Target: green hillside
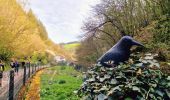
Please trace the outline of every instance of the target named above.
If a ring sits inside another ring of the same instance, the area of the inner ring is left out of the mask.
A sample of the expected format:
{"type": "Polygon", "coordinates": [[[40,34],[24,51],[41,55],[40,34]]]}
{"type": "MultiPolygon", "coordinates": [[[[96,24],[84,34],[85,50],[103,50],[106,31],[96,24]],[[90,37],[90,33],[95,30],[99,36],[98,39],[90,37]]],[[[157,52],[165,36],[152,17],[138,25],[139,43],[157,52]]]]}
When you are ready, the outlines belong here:
{"type": "Polygon", "coordinates": [[[80,46],[80,43],[76,42],[74,43],[72,43],[64,44],[64,49],[69,50],[70,51],[71,49],[71,51],[74,50],[79,46],[80,46]]]}

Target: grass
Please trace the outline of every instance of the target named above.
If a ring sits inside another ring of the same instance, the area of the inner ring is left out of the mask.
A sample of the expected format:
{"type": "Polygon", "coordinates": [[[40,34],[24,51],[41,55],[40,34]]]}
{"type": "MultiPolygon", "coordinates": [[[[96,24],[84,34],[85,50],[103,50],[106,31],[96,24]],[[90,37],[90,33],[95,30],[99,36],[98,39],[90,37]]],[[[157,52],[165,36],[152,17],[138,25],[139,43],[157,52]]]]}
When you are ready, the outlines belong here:
{"type": "Polygon", "coordinates": [[[41,76],[41,89],[40,96],[41,100],[79,100],[80,98],[72,92],[78,89],[82,83],[82,77],[81,73],[80,73],[76,71],[71,67],[67,66],[55,66],[57,67],[50,68],[45,71],[44,72],[41,76]]]}
{"type": "Polygon", "coordinates": [[[64,45],[64,48],[67,50],[71,50],[76,48],[81,44],[79,43],[74,43],[72,44],[68,44],[64,45]]]}

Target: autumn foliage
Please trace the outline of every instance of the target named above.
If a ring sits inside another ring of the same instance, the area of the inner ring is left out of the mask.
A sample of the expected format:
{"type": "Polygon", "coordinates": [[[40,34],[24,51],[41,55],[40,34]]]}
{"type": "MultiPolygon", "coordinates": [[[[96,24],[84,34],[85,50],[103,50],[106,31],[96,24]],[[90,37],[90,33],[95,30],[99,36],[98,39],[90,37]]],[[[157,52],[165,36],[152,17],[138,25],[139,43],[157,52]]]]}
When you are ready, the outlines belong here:
{"type": "Polygon", "coordinates": [[[51,55],[45,50],[50,50],[56,54],[62,55],[68,57],[66,54],[59,45],[57,45],[51,41],[48,37],[48,35],[45,28],[41,22],[42,21],[38,20],[31,10],[28,11],[24,10],[24,8],[21,3],[17,0],[0,0],[0,14],[1,12],[0,21],[0,59],[5,60],[5,61],[8,60],[13,57],[18,58],[22,58],[26,57],[28,58],[33,56],[34,55],[51,55]]]}

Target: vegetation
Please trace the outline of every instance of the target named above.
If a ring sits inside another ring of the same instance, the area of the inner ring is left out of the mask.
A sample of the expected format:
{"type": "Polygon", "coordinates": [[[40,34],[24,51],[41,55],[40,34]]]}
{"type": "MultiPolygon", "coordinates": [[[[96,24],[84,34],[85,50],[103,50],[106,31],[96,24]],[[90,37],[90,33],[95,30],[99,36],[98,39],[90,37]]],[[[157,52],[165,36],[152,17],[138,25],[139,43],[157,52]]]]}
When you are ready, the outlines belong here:
{"type": "MultiPolygon", "coordinates": [[[[121,99],[129,100],[140,99],[161,99],[170,100],[170,75],[170,63],[166,63],[170,61],[170,0],[101,0],[101,3],[95,6],[93,10],[94,15],[87,19],[82,28],[86,34],[83,34],[81,43],[71,43],[59,45],[52,42],[49,38],[46,30],[41,21],[37,19],[31,9],[27,11],[23,10],[22,4],[19,4],[19,0],[0,0],[0,60],[6,63],[6,70],[9,70],[9,61],[14,58],[20,61],[30,61],[33,63],[41,62],[42,64],[46,64],[54,60],[54,56],[59,55],[71,62],[75,60],[77,65],[88,66],[94,65],[99,57],[116,43],[122,36],[129,35],[136,39],[145,45],[146,49],[137,48],[133,48],[132,52],[141,51],[143,55],[146,52],[158,53],[158,56],[146,54],[146,57],[136,55],[132,55],[130,61],[119,65],[114,68],[107,68],[101,65],[97,65],[88,70],[86,79],[78,92],[79,96],[74,93],[78,89],[82,82],[82,74],[74,70],[73,67],[67,66],[57,66],[46,69],[41,76],[41,81],[39,76],[35,77],[34,82],[38,84],[33,84],[30,94],[35,92],[34,87],[41,85],[40,97],[39,97],[38,93],[34,95],[43,100],[65,100],[94,99],[121,99]]],[[[36,88],[36,92],[39,92],[38,88],[36,88]]],[[[32,96],[28,95],[28,100],[32,96]]]]}
{"type": "Polygon", "coordinates": [[[81,88],[78,93],[80,97],[81,96],[86,100],[91,100],[95,99],[100,100],[104,100],[106,99],[111,100],[115,99],[116,100],[136,100],[134,99],[141,100],[146,100],[150,99],[157,100],[166,100],[170,99],[170,78],[167,74],[163,74],[160,70],[160,66],[158,62],[154,59],[155,55],[148,54],[147,53],[145,57],[141,57],[138,55],[132,55],[131,60],[125,64],[121,64],[117,66],[114,67],[116,68],[108,68],[98,65],[97,65],[93,68],[90,69],[87,73],[87,79],[83,84],[81,88]]]}
{"type": "Polygon", "coordinates": [[[77,43],[72,43],[70,44],[65,44],[64,47],[66,50],[74,50],[81,44],[77,43]]]}
{"type": "Polygon", "coordinates": [[[23,10],[22,6],[21,5],[23,4],[19,4],[19,1],[15,0],[0,0],[0,8],[1,6],[0,13],[1,13],[0,20],[0,59],[4,61],[4,62],[8,62],[11,58],[15,58],[23,60],[27,59],[33,62],[41,61],[44,65],[45,64],[51,60],[52,60],[54,55],[53,55],[47,51],[53,52],[53,54],[58,54],[63,56],[69,59],[71,59],[69,54],[65,51],[58,45],[54,43],[49,39],[45,28],[41,22],[42,21],[38,20],[31,10],[27,11],[27,12],[23,10]]]}
{"type": "Polygon", "coordinates": [[[141,41],[145,45],[147,49],[144,51],[149,51],[159,53],[159,52],[165,56],[166,54],[166,60],[168,60],[170,55],[169,50],[170,46],[169,44],[170,38],[169,33],[170,35],[170,30],[169,26],[170,20],[169,21],[170,12],[169,8],[170,2],[169,0],[101,0],[101,3],[95,6],[93,11],[94,15],[89,18],[88,19],[84,24],[85,25],[81,28],[86,32],[83,36],[82,34],[82,39],[81,44],[78,49],[77,52],[77,58],[79,63],[83,65],[89,66],[95,63],[97,59],[98,58],[105,52],[113,46],[121,37],[125,35],[129,35],[141,41]]]}
{"type": "Polygon", "coordinates": [[[77,48],[81,45],[80,44],[79,42],[69,42],[71,43],[61,44],[66,51],[68,51],[71,56],[72,60],[75,61],[76,59],[75,60],[76,56],[76,52],[77,48]]]}
{"type": "Polygon", "coordinates": [[[51,100],[55,99],[56,100],[79,100],[80,98],[75,94],[74,93],[75,90],[78,89],[82,82],[82,77],[81,73],[78,72],[73,69],[72,67],[68,66],[58,66],[50,68],[49,68],[43,72],[43,74],[41,76],[41,91],[40,96],[41,100],[51,100]]]}

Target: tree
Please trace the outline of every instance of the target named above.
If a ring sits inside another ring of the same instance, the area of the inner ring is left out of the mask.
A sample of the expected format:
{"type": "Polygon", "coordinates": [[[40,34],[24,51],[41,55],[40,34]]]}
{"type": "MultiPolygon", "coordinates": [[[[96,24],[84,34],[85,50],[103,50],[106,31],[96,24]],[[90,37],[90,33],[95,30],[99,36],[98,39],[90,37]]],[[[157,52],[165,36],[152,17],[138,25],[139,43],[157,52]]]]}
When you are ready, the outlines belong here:
{"type": "MultiPolygon", "coordinates": [[[[96,57],[100,56],[101,55],[107,50],[115,44],[121,37],[125,35],[129,35],[133,37],[137,37],[141,36],[141,30],[151,24],[152,24],[153,21],[158,20],[164,15],[169,16],[169,8],[168,3],[169,5],[169,0],[102,0],[101,3],[95,6],[93,11],[94,15],[89,18],[88,19],[84,24],[83,29],[85,33],[82,37],[82,46],[86,46],[84,47],[79,46],[81,47],[78,49],[78,52],[84,52],[82,53],[78,53],[78,55],[77,56],[81,58],[82,54],[84,54],[83,57],[90,56],[96,54],[95,52],[98,52],[96,57]],[[90,49],[92,47],[96,47],[99,49],[93,49],[94,52],[89,53],[84,53],[89,51],[84,50],[82,48],[86,48],[90,49]],[[88,44],[87,40],[88,42],[89,39],[92,43],[88,44]]],[[[95,62],[96,58],[91,62],[95,62]]],[[[80,59],[82,61],[87,59],[80,59]]],[[[155,33],[158,34],[160,33],[155,33]]]]}

